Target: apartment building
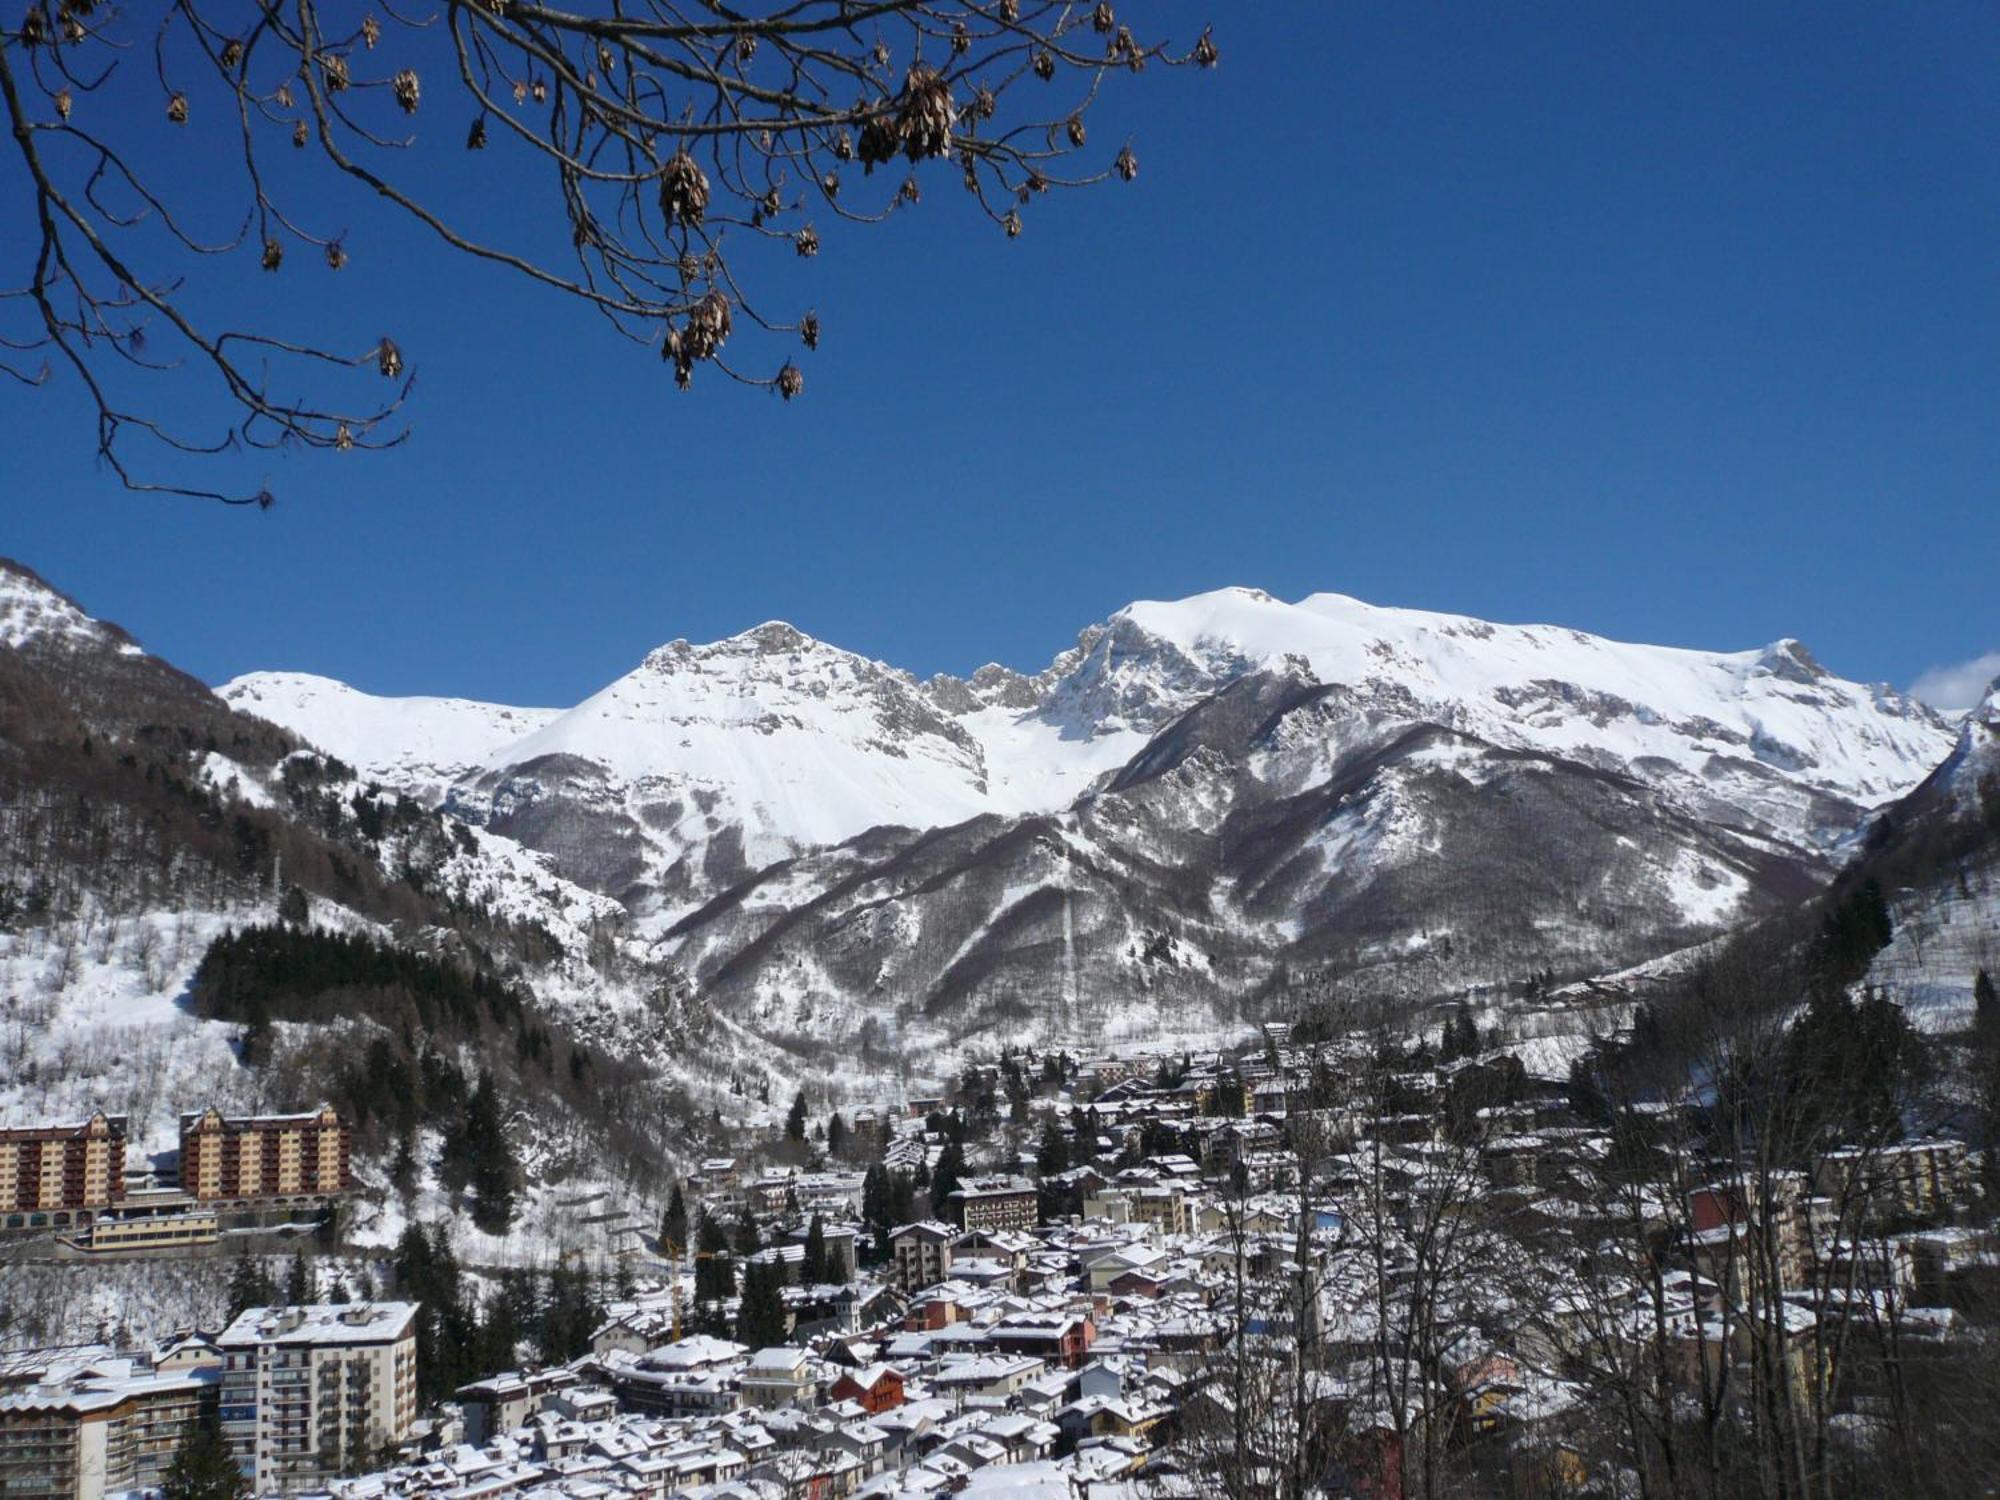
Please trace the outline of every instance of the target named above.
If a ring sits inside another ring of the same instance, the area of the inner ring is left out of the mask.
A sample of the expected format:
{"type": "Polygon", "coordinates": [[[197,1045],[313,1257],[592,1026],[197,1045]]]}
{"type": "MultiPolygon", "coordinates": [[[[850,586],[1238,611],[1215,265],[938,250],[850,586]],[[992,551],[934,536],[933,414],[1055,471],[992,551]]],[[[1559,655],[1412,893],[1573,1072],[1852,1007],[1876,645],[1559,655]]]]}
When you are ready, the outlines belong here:
{"type": "Polygon", "coordinates": [[[1032,1229],[1039,1224],[1039,1196],[1035,1183],[1019,1176],[993,1176],[967,1180],[948,1197],[953,1216],[964,1228],[998,1230],[1032,1229]]]}
{"type": "Polygon", "coordinates": [[[953,1258],[953,1244],[958,1234],[954,1227],[934,1221],[924,1221],[896,1228],[891,1237],[896,1285],[907,1294],[933,1285],[949,1276],[953,1258]]]}
{"type": "Polygon", "coordinates": [[[224,1360],[219,1401],[222,1432],[244,1473],[259,1493],[307,1489],[365,1462],[406,1436],[416,1416],[416,1303],[381,1302],[352,1305],[319,1305],[247,1309],[215,1340],[224,1360]]]}
{"type": "Polygon", "coordinates": [[[98,1112],[79,1125],[58,1124],[0,1129],[0,1224],[9,1229],[63,1228],[90,1223],[97,1214],[117,1203],[124,1195],[123,1177],[127,1119],[98,1112]]]}
{"type": "Polygon", "coordinates": [[[43,1372],[40,1380],[0,1393],[0,1494],[11,1500],[102,1500],[106,1495],[159,1486],[190,1424],[214,1418],[218,1370],[212,1367],[157,1370],[143,1360],[119,1356],[102,1358],[43,1372]]]}
{"type": "Polygon", "coordinates": [[[216,1202],[321,1198],[352,1189],[349,1128],[329,1105],[308,1114],[229,1117],[214,1108],[181,1116],[181,1165],[182,1190],[198,1202],[216,1202]]]}

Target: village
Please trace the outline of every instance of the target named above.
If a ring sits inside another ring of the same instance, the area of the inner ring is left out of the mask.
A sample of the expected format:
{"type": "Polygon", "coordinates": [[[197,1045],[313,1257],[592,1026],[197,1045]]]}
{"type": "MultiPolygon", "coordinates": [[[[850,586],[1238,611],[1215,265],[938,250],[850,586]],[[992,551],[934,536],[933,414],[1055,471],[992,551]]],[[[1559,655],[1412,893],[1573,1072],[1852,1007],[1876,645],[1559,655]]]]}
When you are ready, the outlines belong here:
{"type": "MultiPolygon", "coordinates": [[[[15,1352],[0,1362],[0,1485],[8,1495],[101,1497],[159,1484],[196,1416],[214,1424],[256,1494],[689,1500],[1194,1495],[1247,1468],[1264,1494],[1403,1495],[1415,1474],[1507,1475],[1537,1493],[1602,1493],[1621,1407],[1716,1417],[1774,1398],[1848,1433],[1885,1418],[1886,1394],[1865,1350],[1891,1340],[1904,1367],[1947,1357],[1970,1317],[1989,1317],[1996,1244],[1981,1157],[1953,1138],[1881,1141],[1824,1152],[1805,1168],[1695,1158],[1682,1148],[1677,1108],[1652,1102],[1605,1120],[1565,1079],[1539,1079],[1447,1025],[1441,1046],[1400,1052],[1346,1038],[1300,1044],[1279,1024],[1244,1049],[1200,1055],[1135,1051],[1089,1061],[1021,1053],[966,1071],[952,1094],[802,1127],[802,1100],[763,1164],[732,1156],[701,1161],[676,1188],[668,1231],[634,1246],[583,1353],[567,1362],[488,1371],[429,1406],[419,1400],[421,1306],[412,1299],[246,1308],[223,1330],[188,1330],[149,1349],[71,1347],[15,1352]]],[[[78,1206],[26,1210],[69,1218],[72,1234],[350,1190],[342,1127],[330,1114],[233,1121],[188,1116],[181,1190],[195,1205],[129,1219],[78,1206]]],[[[70,1182],[102,1184],[116,1131],[102,1118],[70,1131],[70,1182]]],[[[61,1165],[0,1175],[0,1185],[60,1180],[61,1165]]]]}

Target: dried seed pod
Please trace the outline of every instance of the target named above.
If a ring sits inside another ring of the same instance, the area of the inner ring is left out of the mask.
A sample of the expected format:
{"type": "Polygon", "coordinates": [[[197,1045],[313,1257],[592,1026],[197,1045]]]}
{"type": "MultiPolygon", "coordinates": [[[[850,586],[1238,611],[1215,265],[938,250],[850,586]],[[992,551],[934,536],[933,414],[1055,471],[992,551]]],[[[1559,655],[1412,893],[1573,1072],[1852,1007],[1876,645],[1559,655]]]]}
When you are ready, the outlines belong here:
{"type": "Polygon", "coordinates": [[[819,239],[813,227],[808,225],[797,232],[794,239],[796,253],[802,258],[810,258],[816,255],[819,249],[819,239]]]}
{"type": "Polygon", "coordinates": [[[816,314],[810,312],[802,318],[799,329],[803,344],[809,351],[817,349],[820,337],[820,324],[816,314]]]}
{"type": "Polygon", "coordinates": [[[176,125],[185,125],[189,117],[189,105],[185,93],[176,92],[170,98],[166,112],[167,120],[176,125]]]}
{"type": "Polygon", "coordinates": [[[713,358],[727,340],[732,328],[731,306],[727,297],[718,289],[711,289],[690,309],[682,335],[682,353],[687,359],[695,361],[713,358]]]}
{"type": "Polygon", "coordinates": [[[354,445],[354,439],[348,423],[342,422],[337,425],[333,445],[337,451],[350,451],[354,445]]]}
{"type": "Polygon", "coordinates": [[[685,352],[684,341],[680,333],[670,329],[663,343],[662,360],[671,360],[675,367],[675,385],[682,390],[690,388],[692,361],[685,352]]]}
{"type": "Polygon", "coordinates": [[[273,102],[280,108],[289,109],[293,107],[293,97],[289,83],[281,83],[273,94],[273,102]]]}
{"type": "Polygon", "coordinates": [[[32,49],[43,45],[49,39],[49,21],[46,13],[40,5],[33,5],[25,13],[19,33],[20,41],[24,47],[32,49]]]}
{"type": "Polygon", "coordinates": [[[59,118],[67,120],[71,113],[73,105],[72,94],[70,88],[64,87],[57,92],[53,101],[59,118]]]}
{"type": "Polygon", "coordinates": [[[596,52],[599,70],[608,76],[615,71],[616,56],[609,47],[601,43],[597,47],[596,52]]]}
{"type": "Polygon", "coordinates": [[[1019,7],[1018,0],[1001,0],[998,9],[999,18],[1004,24],[1012,25],[1019,21],[1019,7]]]}
{"type": "Polygon", "coordinates": [[[802,373],[789,359],[776,376],[776,388],[783,399],[788,402],[802,391],[804,382],[802,373]]]}
{"type": "Polygon", "coordinates": [[[348,256],[341,241],[334,240],[329,242],[325,248],[325,259],[329,268],[336,272],[343,269],[348,260],[348,256]]]}
{"type": "Polygon", "coordinates": [[[687,227],[697,227],[701,224],[709,199],[710,186],[705,173],[683,146],[669,160],[662,174],[661,195],[661,210],[670,223],[677,223],[687,227]]]}
{"type": "Polygon", "coordinates": [[[1037,170],[1031,170],[1026,181],[1027,188],[1036,194],[1042,194],[1047,192],[1049,188],[1049,180],[1037,170]]]}
{"type": "Polygon", "coordinates": [[[260,510],[268,511],[275,503],[275,496],[267,486],[259,490],[254,499],[260,510]]]}
{"type": "Polygon", "coordinates": [[[901,144],[896,123],[887,115],[878,115],[871,118],[864,126],[860,134],[857,153],[866,173],[872,173],[874,165],[892,160],[901,144]]]}
{"type": "Polygon", "coordinates": [[[1053,79],[1056,69],[1054,56],[1043,49],[1035,53],[1032,66],[1037,77],[1045,82],[1053,79]]]}
{"type": "Polygon", "coordinates": [[[380,22],[371,14],[363,18],[361,25],[361,33],[365,47],[369,50],[373,50],[379,41],[381,32],[380,22]]]}
{"type": "Polygon", "coordinates": [[[547,81],[538,77],[531,82],[530,89],[530,94],[533,100],[537,104],[545,103],[547,98],[547,81]]]}
{"type": "Polygon", "coordinates": [[[970,111],[978,119],[992,119],[997,110],[997,101],[992,89],[982,83],[975,88],[970,111]]]}
{"type": "Polygon", "coordinates": [[[345,58],[337,54],[329,54],[322,55],[321,62],[324,80],[329,92],[341,92],[349,87],[349,68],[345,58]]]}
{"type": "Polygon", "coordinates": [[[782,203],[779,191],[775,186],[768,190],[761,200],[760,205],[761,210],[766,217],[777,216],[782,210],[782,203]]]}
{"type": "Polygon", "coordinates": [[[224,42],[220,52],[220,65],[226,69],[234,69],[241,63],[244,53],[243,43],[238,39],[232,38],[224,42]]]}
{"type": "Polygon", "coordinates": [[[911,204],[915,204],[920,201],[921,193],[917,178],[912,175],[905,179],[898,192],[898,196],[901,201],[911,204]]]}
{"type": "Polygon", "coordinates": [[[295,148],[302,149],[309,143],[309,130],[306,122],[302,119],[294,123],[292,135],[292,143],[295,148]]]}
{"type": "Polygon", "coordinates": [[[890,65],[891,55],[886,42],[878,40],[873,49],[873,59],[876,67],[885,69],[890,65]]]}
{"type": "Polygon", "coordinates": [[[475,118],[470,127],[466,141],[466,150],[482,150],[487,144],[487,129],[485,115],[481,114],[475,118]]]}
{"type": "Polygon", "coordinates": [[[820,180],[820,185],[824,194],[830,199],[836,199],[839,194],[841,183],[840,176],[836,172],[828,171],[820,180]]]}
{"type": "Polygon", "coordinates": [[[842,129],[834,136],[830,149],[836,160],[844,161],[852,159],[854,154],[854,144],[848,130],[842,129]]]}
{"type": "Polygon", "coordinates": [[[1219,60],[1219,52],[1213,41],[1211,31],[1205,28],[1195,45],[1193,56],[1199,67],[1210,68],[1215,67],[1219,60]]]}
{"type": "Polygon", "coordinates": [[[1093,10],[1092,23],[1094,30],[1100,34],[1110,34],[1116,25],[1113,6],[1106,0],[1100,0],[1093,10]]]}
{"type": "Polygon", "coordinates": [[[951,42],[951,50],[954,55],[963,55],[970,51],[971,41],[970,32],[962,21],[954,24],[951,42]]]}
{"type": "Polygon", "coordinates": [[[518,105],[524,103],[527,97],[527,85],[521,81],[515,81],[512,90],[514,102],[518,105]]]}
{"type": "Polygon", "coordinates": [[[420,83],[417,73],[412,69],[405,68],[397,72],[392,79],[392,91],[397,103],[406,114],[412,114],[417,110],[420,100],[420,83]]]}
{"type": "Polygon", "coordinates": [[[72,45],[80,43],[84,40],[86,33],[82,22],[75,15],[65,13],[61,18],[61,28],[64,40],[72,45]]]}
{"type": "Polygon", "coordinates": [[[1023,229],[1021,217],[1016,209],[1010,208],[1001,220],[1002,228],[1009,239],[1017,238],[1023,229]]]}
{"type": "Polygon", "coordinates": [[[905,153],[911,162],[947,154],[951,148],[951,133],[957,119],[957,110],[948,84],[935,69],[920,65],[912,68],[905,81],[904,98],[897,118],[897,130],[902,139],[905,153]]]}
{"type": "Polygon", "coordinates": [[[736,55],[739,62],[747,63],[754,57],[758,44],[758,37],[753,34],[746,34],[739,37],[736,44],[736,55]]]}
{"type": "Polygon", "coordinates": [[[1081,115],[1073,114],[1066,123],[1066,135],[1070,145],[1076,148],[1082,147],[1086,141],[1086,128],[1081,115]]]}
{"type": "Polygon", "coordinates": [[[1129,143],[1122,147],[1114,162],[1114,170],[1121,180],[1129,183],[1135,179],[1138,174],[1138,160],[1129,143]]]}
{"type": "Polygon", "coordinates": [[[379,371],[385,378],[396,378],[404,369],[404,359],[399,347],[391,338],[384,336],[381,340],[375,353],[379,371]]]}
{"type": "Polygon", "coordinates": [[[281,266],[284,254],[283,245],[276,239],[267,237],[263,242],[261,258],[261,268],[268,272],[276,272],[281,266]]]}

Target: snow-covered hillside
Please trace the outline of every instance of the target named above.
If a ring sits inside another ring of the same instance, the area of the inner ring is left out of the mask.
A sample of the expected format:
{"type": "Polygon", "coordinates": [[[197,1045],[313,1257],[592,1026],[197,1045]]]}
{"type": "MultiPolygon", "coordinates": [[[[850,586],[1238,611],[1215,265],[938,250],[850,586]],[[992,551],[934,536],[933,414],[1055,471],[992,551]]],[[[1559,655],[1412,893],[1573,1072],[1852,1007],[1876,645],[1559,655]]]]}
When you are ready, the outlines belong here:
{"type": "Polygon", "coordinates": [[[930,1070],[997,1031],[1086,1046],[1129,1027],[1197,1033],[1254,1019],[1297,974],[1335,972],[1413,1002],[1546,973],[1569,978],[1641,961],[1800,899],[1827,880],[1873,809],[1915,786],[1952,751],[1953,731],[1918,702],[1831,676],[1795,641],[1731,654],[1624,644],[1553,626],[1508,626],[1318,594],[1292,604],[1246,588],[1127,606],[1032,675],[997,666],[926,681],[772,622],[707,646],[674,641],[566,711],[365,694],[320,677],[256,672],[211,695],[20,571],[0,599],[21,653],[89,654],[96,670],[61,674],[81,713],[140,732],[162,712],[129,708],[135,684],[185,724],[190,773],[209,793],[362,846],[383,871],[537,952],[525,969],[544,1013],[612,1055],[642,1053],[700,1094],[728,1071],[930,1070]],[[350,766],[292,772],[300,740],[350,766]]]}
{"type": "Polygon", "coordinates": [[[429,697],[389,698],[368,694],[332,679],[302,673],[256,672],[233,679],[216,690],[234,708],[283,726],[354,768],[362,778],[435,804],[442,801],[450,786],[481,768],[497,751],[546,725],[559,711],[485,704],[465,699],[429,697]]]}

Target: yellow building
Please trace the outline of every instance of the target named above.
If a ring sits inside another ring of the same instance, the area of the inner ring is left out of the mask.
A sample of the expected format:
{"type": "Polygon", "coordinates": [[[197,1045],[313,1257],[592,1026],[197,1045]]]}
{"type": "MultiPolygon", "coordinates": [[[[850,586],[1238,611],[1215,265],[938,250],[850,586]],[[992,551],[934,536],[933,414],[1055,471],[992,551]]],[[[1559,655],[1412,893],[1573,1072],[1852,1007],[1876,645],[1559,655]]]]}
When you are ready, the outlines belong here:
{"type": "Polygon", "coordinates": [[[181,1117],[181,1177],[183,1193],[199,1202],[325,1197],[351,1189],[350,1131],[330,1105],[312,1113],[228,1118],[215,1108],[181,1117]]]}
{"type": "Polygon", "coordinates": [[[52,1125],[0,1130],[0,1220],[9,1229],[61,1227],[84,1224],[122,1198],[127,1120],[98,1112],[79,1125],[52,1125]]]}

